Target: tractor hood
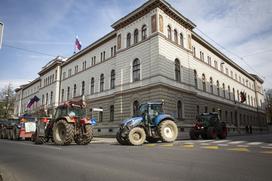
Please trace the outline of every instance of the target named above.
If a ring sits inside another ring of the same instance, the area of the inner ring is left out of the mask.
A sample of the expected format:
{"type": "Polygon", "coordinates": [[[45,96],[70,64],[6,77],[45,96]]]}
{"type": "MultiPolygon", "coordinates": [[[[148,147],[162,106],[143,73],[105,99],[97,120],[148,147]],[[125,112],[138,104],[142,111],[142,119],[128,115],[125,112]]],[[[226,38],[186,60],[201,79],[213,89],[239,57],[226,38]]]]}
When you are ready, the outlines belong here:
{"type": "Polygon", "coordinates": [[[133,127],[137,125],[143,121],[143,117],[132,117],[134,118],[130,118],[123,121],[121,123],[122,126],[133,126],[133,127]]]}

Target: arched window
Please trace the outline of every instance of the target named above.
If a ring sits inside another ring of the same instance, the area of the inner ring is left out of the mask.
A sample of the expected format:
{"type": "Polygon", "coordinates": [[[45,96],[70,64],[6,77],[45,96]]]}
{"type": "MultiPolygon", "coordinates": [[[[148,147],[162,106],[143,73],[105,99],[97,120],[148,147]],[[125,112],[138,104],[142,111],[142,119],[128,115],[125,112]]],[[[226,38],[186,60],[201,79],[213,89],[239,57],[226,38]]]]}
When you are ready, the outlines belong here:
{"type": "Polygon", "coordinates": [[[77,90],[76,84],[74,84],[74,88],[73,97],[76,97],[76,88],[77,90]]]}
{"type": "Polygon", "coordinates": [[[181,78],[180,67],[180,61],[177,59],[175,59],[175,79],[177,82],[181,82],[181,78]]]}
{"type": "Polygon", "coordinates": [[[217,82],[217,95],[220,96],[220,85],[218,79],[217,82]]]}
{"type": "Polygon", "coordinates": [[[137,115],[139,108],[139,103],[136,99],[133,103],[133,114],[134,116],[137,115]]]}
{"type": "Polygon", "coordinates": [[[227,98],[231,99],[231,95],[230,86],[228,86],[228,93],[229,97],[227,98]]]}
{"type": "Polygon", "coordinates": [[[145,40],[147,36],[147,27],[148,26],[144,25],[142,27],[142,40],[145,40]]]}
{"type": "Polygon", "coordinates": [[[61,102],[65,101],[64,100],[64,89],[62,89],[61,94],[61,102]]]}
{"type": "Polygon", "coordinates": [[[92,77],[91,80],[91,95],[94,94],[94,77],[92,77]]]}
{"type": "Polygon", "coordinates": [[[111,105],[110,108],[110,121],[114,121],[114,105],[111,105]]]}
{"type": "Polygon", "coordinates": [[[198,85],[197,78],[197,72],[198,71],[194,70],[194,79],[195,87],[198,88],[198,86],[197,83],[198,85]]]}
{"type": "Polygon", "coordinates": [[[50,97],[50,104],[54,103],[53,102],[53,92],[51,90],[50,97]]]}
{"type": "MultiPolygon", "coordinates": [[[[103,122],[103,111],[99,111],[99,122],[103,122]]],[[[102,109],[104,108],[100,107],[98,108],[102,109]]]]}
{"type": "Polygon", "coordinates": [[[135,59],[133,62],[133,82],[141,80],[140,79],[140,60],[139,59],[135,59]]]}
{"type": "Polygon", "coordinates": [[[170,25],[167,26],[167,31],[168,35],[167,33],[168,36],[167,36],[169,40],[172,40],[172,34],[170,25]]]}
{"type": "Polygon", "coordinates": [[[235,89],[233,87],[233,99],[235,102],[235,89]]]}
{"type": "Polygon", "coordinates": [[[180,100],[177,102],[177,118],[180,119],[183,117],[182,112],[182,104],[180,100]]]}
{"type": "Polygon", "coordinates": [[[183,35],[184,34],[180,33],[180,43],[181,47],[184,47],[184,40],[183,35]]]}
{"type": "Polygon", "coordinates": [[[135,29],[134,32],[134,44],[138,43],[138,29],[135,29]]]}
{"type": "Polygon", "coordinates": [[[82,89],[81,94],[84,95],[85,93],[85,81],[82,81],[82,89]]]}
{"type": "Polygon", "coordinates": [[[101,74],[100,77],[100,92],[103,92],[104,90],[104,74],[101,74]]]}
{"type": "Polygon", "coordinates": [[[70,87],[67,87],[67,100],[71,99],[70,98],[70,87]]]}
{"type": "Polygon", "coordinates": [[[127,48],[131,46],[131,34],[129,32],[127,35],[127,48]]]}
{"type": "Polygon", "coordinates": [[[115,87],[115,70],[112,70],[111,73],[111,81],[110,85],[111,89],[114,89],[115,87]]]}
{"type": "Polygon", "coordinates": [[[213,80],[211,76],[210,79],[210,91],[213,95],[213,80]]]}
{"type": "Polygon", "coordinates": [[[203,91],[206,92],[206,81],[205,74],[202,74],[202,79],[203,91]]]}
{"type": "Polygon", "coordinates": [[[223,96],[225,99],[226,95],[225,88],[225,84],[223,82],[222,86],[223,92],[223,96]]]}
{"type": "Polygon", "coordinates": [[[176,29],[174,31],[174,39],[175,43],[179,44],[178,43],[178,33],[176,29]]]}

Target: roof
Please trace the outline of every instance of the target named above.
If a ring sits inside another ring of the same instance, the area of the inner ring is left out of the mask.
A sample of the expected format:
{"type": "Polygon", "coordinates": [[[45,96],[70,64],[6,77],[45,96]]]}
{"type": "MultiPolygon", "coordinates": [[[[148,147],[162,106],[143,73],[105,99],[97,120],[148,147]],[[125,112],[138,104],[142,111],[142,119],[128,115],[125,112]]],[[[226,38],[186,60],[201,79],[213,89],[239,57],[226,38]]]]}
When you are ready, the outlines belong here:
{"type": "Polygon", "coordinates": [[[141,6],[127,15],[112,24],[112,27],[117,30],[141,17],[150,12],[150,10],[154,9],[158,7],[164,11],[164,12],[170,16],[172,16],[176,21],[181,23],[184,24],[191,29],[192,29],[197,26],[191,21],[185,17],[181,14],[168,3],[164,0],[149,0],[141,6]]]}
{"type": "Polygon", "coordinates": [[[262,84],[264,83],[263,79],[262,79],[257,75],[253,74],[249,74],[252,76],[258,81],[262,84]]]}
{"type": "Polygon", "coordinates": [[[39,77],[35,79],[29,83],[21,86],[19,89],[25,89],[36,83],[40,81],[40,77],[39,77]]]}
{"type": "Polygon", "coordinates": [[[58,65],[62,64],[63,62],[64,60],[65,62],[65,58],[60,56],[58,56],[49,62],[43,67],[42,66],[42,70],[37,74],[42,75],[43,75],[49,71],[53,68],[57,66],[58,65]]]}

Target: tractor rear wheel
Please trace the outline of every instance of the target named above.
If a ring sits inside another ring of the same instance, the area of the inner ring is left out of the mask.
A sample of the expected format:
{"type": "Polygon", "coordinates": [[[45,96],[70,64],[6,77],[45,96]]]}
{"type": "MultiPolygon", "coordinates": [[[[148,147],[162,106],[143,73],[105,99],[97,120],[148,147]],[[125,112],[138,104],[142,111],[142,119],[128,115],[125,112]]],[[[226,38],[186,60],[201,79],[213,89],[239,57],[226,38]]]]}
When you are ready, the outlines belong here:
{"type": "Polygon", "coordinates": [[[122,136],[121,134],[123,133],[120,131],[118,131],[116,135],[116,140],[117,140],[119,144],[124,145],[128,145],[129,143],[127,139],[123,137],[122,136]]]}
{"type": "Polygon", "coordinates": [[[61,119],[54,124],[53,129],[53,138],[55,142],[55,144],[60,145],[69,145],[73,141],[74,133],[74,126],[71,124],[67,123],[67,121],[62,119],[61,119]]]}
{"type": "Polygon", "coordinates": [[[138,146],[143,144],[145,142],[146,138],[146,134],[144,129],[140,127],[135,127],[133,128],[129,131],[128,138],[129,143],[132,145],[138,146]]]}
{"type": "Polygon", "coordinates": [[[178,130],[177,126],[174,121],[170,120],[165,120],[160,123],[158,128],[160,137],[163,142],[171,142],[175,141],[178,135],[178,130]]]}
{"type": "Polygon", "coordinates": [[[82,145],[86,145],[90,143],[93,137],[93,129],[91,125],[85,125],[85,132],[84,134],[86,135],[81,135],[75,136],[74,141],[77,143],[75,144],[82,145]]]}

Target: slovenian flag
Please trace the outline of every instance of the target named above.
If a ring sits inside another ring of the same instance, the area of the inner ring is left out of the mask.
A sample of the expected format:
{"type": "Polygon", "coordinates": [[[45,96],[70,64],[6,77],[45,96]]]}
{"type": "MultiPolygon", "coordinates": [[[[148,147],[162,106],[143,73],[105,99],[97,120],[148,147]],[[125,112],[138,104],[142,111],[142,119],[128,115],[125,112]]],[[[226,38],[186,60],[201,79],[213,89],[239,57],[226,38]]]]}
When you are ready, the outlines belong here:
{"type": "Polygon", "coordinates": [[[31,99],[30,100],[28,104],[27,103],[27,108],[30,108],[34,103],[39,101],[40,99],[36,96],[35,96],[31,99]]]}
{"type": "Polygon", "coordinates": [[[76,36],[75,44],[75,48],[78,50],[81,50],[82,45],[81,44],[81,43],[78,38],[78,36],[76,36]]]}

